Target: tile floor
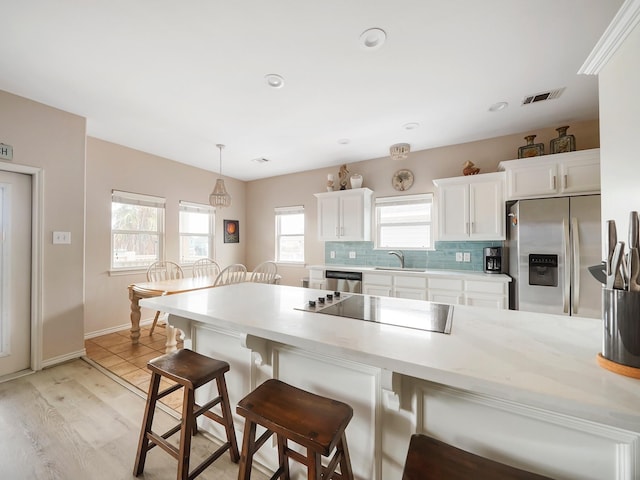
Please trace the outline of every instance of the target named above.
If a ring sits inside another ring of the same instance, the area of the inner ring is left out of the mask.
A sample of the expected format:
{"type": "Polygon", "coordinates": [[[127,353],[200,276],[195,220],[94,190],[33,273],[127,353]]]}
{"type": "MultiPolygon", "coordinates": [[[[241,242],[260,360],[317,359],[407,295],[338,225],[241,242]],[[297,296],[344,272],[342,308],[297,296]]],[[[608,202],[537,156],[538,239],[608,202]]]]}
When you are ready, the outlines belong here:
{"type": "MultiPolygon", "coordinates": [[[[148,389],[151,375],[146,366],[148,361],[165,353],[166,333],[165,325],[158,325],[155,329],[153,335],[149,334],[150,326],[141,327],[140,343],[132,346],[129,329],[86,340],[85,345],[88,358],[139,389],[146,393],[148,389]]],[[[176,411],[181,411],[182,403],[182,390],[177,390],[160,401],[176,411]]],[[[161,388],[169,387],[171,383],[163,379],[161,383],[161,388]]],[[[178,341],[178,348],[182,348],[182,343],[178,341]]]]}

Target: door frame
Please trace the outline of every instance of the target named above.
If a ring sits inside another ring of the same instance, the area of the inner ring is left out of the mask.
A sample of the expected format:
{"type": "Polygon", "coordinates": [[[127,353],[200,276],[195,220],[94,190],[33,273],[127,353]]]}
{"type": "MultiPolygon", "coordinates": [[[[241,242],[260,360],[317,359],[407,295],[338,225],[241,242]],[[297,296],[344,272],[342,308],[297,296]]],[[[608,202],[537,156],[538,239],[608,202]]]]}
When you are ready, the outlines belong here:
{"type": "Polygon", "coordinates": [[[26,174],[32,176],[31,189],[32,193],[31,230],[31,292],[30,347],[31,351],[30,360],[30,371],[37,371],[42,369],[42,343],[43,319],[42,315],[43,247],[43,206],[44,172],[42,168],[10,163],[0,162],[0,170],[5,172],[26,174]]]}

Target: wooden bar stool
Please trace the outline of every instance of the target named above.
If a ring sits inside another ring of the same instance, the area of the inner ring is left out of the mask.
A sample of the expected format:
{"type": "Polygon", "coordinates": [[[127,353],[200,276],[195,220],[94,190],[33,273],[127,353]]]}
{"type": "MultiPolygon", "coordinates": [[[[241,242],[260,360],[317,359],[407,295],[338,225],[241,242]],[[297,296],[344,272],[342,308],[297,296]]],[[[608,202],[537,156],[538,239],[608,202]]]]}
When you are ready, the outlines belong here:
{"type": "Polygon", "coordinates": [[[157,445],[178,460],[177,479],[193,479],[203,471],[226,451],[230,451],[231,460],[236,463],[240,460],[224,375],[229,369],[229,363],[210,358],[187,349],[183,349],[150,360],[147,365],[152,373],[133,474],[137,476],[143,473],[147,452],[157,445]],[[227,441],[189,474],[189,466],[192,435],[197,433],[196,417],[203,415],[225,427],[227,441]],[[180,388],[184,388],[184,394],[181,423],[162,434],[158,434],[151,430],[157,401],[180,388]],[[195,389],[214,380],[217,382],[218,396],[202,406],[195,403],[195,389]],[[177,383],[159,393],[160,381],[163,376],[177,383]],[[180,439],[178,448],[170,444],[167,439],[180,430],[180,439]],[[219,403],[221,415],[208,411],[219,403]]]}
{"type": "Polygon", "coordinates": [[[457,448],[435,439],[421,434],[414,434],[411,438],[403,473],[402,480],[466,480],[470,479],[479,480],[551,480],[550,478],[529,472],[488,459],[457,448]]]}
{"type": "Polygon", "coordinates": [[[237,406],[237,413],[245,418],[244,436],[240,462],[238,480],[250,480],[253,456],[273,433],[277,436],[279,467],[270,479],[290,480],[289,463],[290,458],[307,466],[309,480],[334,479],[354,480],[347,444],[345,430],[353,415],[353,409],[347,404],[307,392],[272,378],[263,383],[239,402],[237,406]],[[288,447],[288,439],[306,448],[306,456],[288,447]],[[321,456],[329,457],[335,447],[335,452],[327,467],[321,465],[321,456]],[[256,440],[256,429],[258,425],[268,429],[256,440]],[[336,470],[339,464],[340,472],[336,470]]]}

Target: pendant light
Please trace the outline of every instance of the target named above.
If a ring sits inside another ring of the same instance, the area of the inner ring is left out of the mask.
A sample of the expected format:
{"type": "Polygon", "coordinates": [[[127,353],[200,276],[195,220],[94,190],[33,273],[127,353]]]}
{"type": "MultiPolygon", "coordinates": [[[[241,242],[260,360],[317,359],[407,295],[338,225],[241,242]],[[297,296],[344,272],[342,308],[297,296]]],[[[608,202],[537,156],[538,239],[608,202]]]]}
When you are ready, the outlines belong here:
{"type": "Polygon", "coordinates": [[[407,143],[399,143],[391,146],[390,149],[390,157],[394,160],[403,160],[407,159],[410,151],[410,145],[407,143]]]}
{"type": "MultiPolygon", "coordinates": [[[[218,178],[216,182],[213,190],[209,197],[209,202],[211,206],[218,207],[227,207],[231,206],[231,196],[227,193],[224,182],[223,178],[218,178]]],[[[217,144],[216,147],[220,150],[219,163],[219,171],[221,177],[222,175],[222,150],[225,146],[222,144],[217,144]]]]}

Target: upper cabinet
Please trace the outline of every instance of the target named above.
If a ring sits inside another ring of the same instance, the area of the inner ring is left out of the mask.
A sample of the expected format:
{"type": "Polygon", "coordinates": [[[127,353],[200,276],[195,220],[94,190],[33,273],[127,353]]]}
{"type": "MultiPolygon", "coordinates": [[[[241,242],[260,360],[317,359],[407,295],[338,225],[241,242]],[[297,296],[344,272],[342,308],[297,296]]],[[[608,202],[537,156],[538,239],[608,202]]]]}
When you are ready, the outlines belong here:
{"type": "Polygon", "coordinates": [[[438,214],[439,226],[438,239],[442,241],[463,240],[505,240],[504,220],[505,216],[504,183],[504,172],[493,173],[433,180],[434,184],[438,187],[438,214]]]}
{"type": "Polygon", "coordinates": [[[507,187],[506,200],[560,196],[595,193],[600,193],[600,149],[595,149],[586,150],[506,161],[500,162],[498,169],[506,172],[506,183],[507,187]]]}
{"type": "Polygon", "coordinates": [[[372,190],[364,188],[314,194],[317,198],[318,238],[324,241],[369,241],[371,237],[371,218],[372,190]]]}

